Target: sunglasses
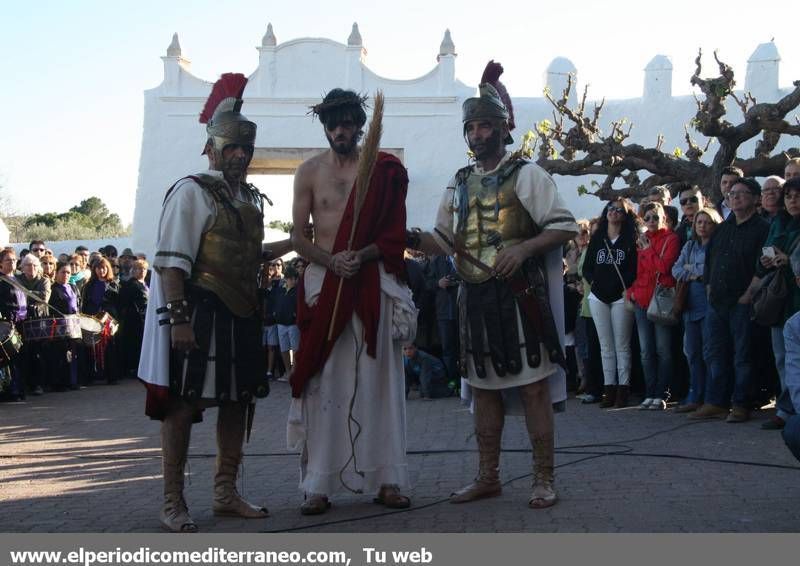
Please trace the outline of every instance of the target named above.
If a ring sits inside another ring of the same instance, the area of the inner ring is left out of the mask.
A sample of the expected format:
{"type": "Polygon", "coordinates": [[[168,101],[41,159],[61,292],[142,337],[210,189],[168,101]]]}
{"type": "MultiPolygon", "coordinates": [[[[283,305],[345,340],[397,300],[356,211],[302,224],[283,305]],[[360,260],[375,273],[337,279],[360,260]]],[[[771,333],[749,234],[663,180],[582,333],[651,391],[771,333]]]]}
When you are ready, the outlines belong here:
{"type": "Polygon", "coordinates": [[[46,250],[46,248],[31,248],[30,252],[41,252],[46,250]]]}
{"type": "Polygon", "coordinates": [[[625,209],[621,207],[615,206],[610,206],[607,208],[607,212],[610,213],[614,212],[617,213],[624,213],[625,209]]]}
{"type": "Polygon", "coordinates": [[[657,215],[648,215],[644,216],[644,222],[656,221],[656,222],[660,220],[660,217],[657,215]]]}
{"type": "Polygon", "coordinates": [[[689,203],[698,203],[699,201],[698,197],[694,196],[690,197],[688,197],[684,199],[679,199],[680,205],[684,206],[689,203]]]}

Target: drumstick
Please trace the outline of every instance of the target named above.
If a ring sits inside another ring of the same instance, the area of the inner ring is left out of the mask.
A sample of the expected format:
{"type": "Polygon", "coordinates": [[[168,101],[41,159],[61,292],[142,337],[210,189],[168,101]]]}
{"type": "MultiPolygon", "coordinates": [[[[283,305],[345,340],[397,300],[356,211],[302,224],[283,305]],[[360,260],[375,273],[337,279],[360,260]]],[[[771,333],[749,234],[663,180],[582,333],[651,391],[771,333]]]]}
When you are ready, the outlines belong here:
{"type": "Polygon", "coordinates": [[[33,292],[24,287],[24,286],[14,279],[4,274],[0,274],[0,280],[4,281],[28,297],[34,300],[34,301],[42,303],[46,305],[51,309],[63,316],[68,316],[42,299],[33,292]]]}

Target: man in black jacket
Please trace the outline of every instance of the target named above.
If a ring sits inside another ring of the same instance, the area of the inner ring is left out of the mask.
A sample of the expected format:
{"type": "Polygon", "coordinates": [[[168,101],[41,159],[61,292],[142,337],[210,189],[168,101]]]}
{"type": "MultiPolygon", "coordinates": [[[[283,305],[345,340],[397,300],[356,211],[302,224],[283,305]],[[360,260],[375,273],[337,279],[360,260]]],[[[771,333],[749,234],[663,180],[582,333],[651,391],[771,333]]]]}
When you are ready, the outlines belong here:
{"type": "Polygon", "coordinates": [[[705,322],[709,343],[705,355],[710,371],[710,384],[706,388],[705,404],[690,418],[710,418],[727,416],[727,422],[734,423],[748,421],[752,397],[753,371],[750,314],[756,265],[769,230],[769,224],[756,213],[756,205],[760,197],[761,187],[753,178],[742,178],[735,182],[728,195],[732,211],[731,216],[717,227],[707,248],[704,281],[709,290],[709,302],[705,322]],[[732,403],[732,411],[727,412],[732,403]]]}

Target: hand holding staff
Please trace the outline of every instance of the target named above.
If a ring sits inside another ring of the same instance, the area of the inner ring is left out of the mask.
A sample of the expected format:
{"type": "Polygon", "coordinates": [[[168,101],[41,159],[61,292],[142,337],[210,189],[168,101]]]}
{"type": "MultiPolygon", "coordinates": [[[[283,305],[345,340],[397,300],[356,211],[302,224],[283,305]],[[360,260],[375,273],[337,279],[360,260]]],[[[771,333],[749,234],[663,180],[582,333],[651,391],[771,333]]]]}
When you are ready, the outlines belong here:
{"type": "MultiPolygon", "coordinates": [[[[384,103],[384,97],[380,89],[374,96],[374,110],[367,134],[359,156],[355,187],[353,221],[347,247],[347,251],[351,252],[355,233],[361,211],[370,183],[375,164],[377,160],[382,132],[382,122],[384,103]]],[[[338,310],[344,280],[340,279],[332,316],[329,327],[328,336],[329,341],[333,339],[334,326],[338,310]]]]}

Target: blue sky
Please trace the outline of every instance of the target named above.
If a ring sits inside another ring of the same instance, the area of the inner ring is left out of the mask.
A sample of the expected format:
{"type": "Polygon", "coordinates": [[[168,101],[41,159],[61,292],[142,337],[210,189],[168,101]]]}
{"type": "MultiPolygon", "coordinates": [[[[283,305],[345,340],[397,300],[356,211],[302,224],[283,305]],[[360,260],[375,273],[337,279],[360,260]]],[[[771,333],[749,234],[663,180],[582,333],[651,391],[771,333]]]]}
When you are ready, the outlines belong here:
{"type": "Polygon", "coordinates": [[[366,63],[373,71],[390,78],[412,78],[432,69],[445,28],[450,28],[458,55],[456,75],[467,84],[476,84],[485,62],[492,57],[505,65],[504,81],[513,96],[540,96],[545,66],[556,56],[566,56],[576,64],[580,83],[590,82],[592,95],[619,98],[640,96],[644,67],[655,54],[670,55],[674,66],[673,90],[677,94],[690,93],[689,78],[698,46],[708,54],[706,70],[712,71],[710,55],[715,48],[734,67],[742,85],[746,61],[758,43],[774,39],[782,56],[781,86],[800,78],[800,53],[792,47],[797,33],[793,17],[783,17],[774,4],[771,9],[752,10],[753,3],[725,2],[726,12],[718,13],[718,3],[679,0],[657,3],[610,0],[603,3],[574,0],[570,3],[508,0],[504,2],[447,2],[408,0],[391,4],[342,0],[331,2],[216,1],[50,1],[4,3],[0,28],[0,74],[3,78],[0,99],[4,132],[0,139],[0,185],[16,210],[26,212],[62,211],[91,195],[101,196],[126,222],[132,220],[141,140],[144,90],[158,85],[162,77],[161,59],[175,31],[196,76],[213,81],[224,71],[252,72],[257,64],[257,47],[270,21],[279,42],[301,37],[326,37],[345,42],[353,22],[357,20],[368,53],[366,63]],[[503,14],[489,12],[492,7],[506,10],[503,14]]]}

